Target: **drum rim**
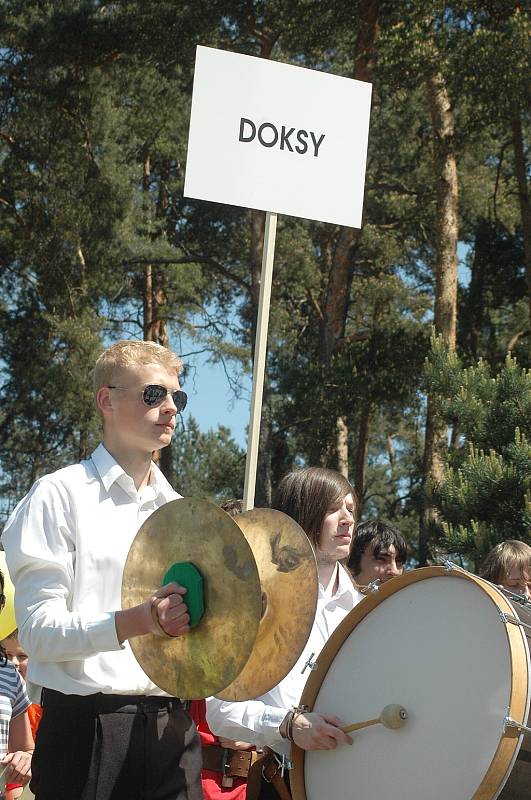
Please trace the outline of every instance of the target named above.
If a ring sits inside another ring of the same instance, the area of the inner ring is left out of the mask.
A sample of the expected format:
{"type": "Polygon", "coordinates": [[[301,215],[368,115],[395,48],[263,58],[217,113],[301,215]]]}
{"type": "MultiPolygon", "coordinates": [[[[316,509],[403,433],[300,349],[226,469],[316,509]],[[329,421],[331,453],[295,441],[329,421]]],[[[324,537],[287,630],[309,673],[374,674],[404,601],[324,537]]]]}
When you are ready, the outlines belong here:
{"type": "MultiPolygon", "coordinates": [[[[368,595],[350,611],[334,631],[323,648],[317,660],[317,667],[310,675],[305,685],[300,702],[312,709],[322,684],[334,659],[345,640],[366,616],[389,597],[404,587],[422,580],[434,577],[454,577],[471,581],[487,594],[501,612],[514,617],[515,608],[494,584],[457,567],[432,566],[415,569],[384,583],[374,592],[368,595]]],[[[507,714],[516,722],[526,724],[531,688],[523,676],[529,675],[530,664],[527,643],[521,626],[505,621],[505,627],[512,666],[510,700],[507,714]]],[[[470,800],[494,800],[503,787],[505,779],[516,757],[521,738],[516,729],[510,729],[502,735],[490,765],[480,785],[470,800]]],[[[293,744],[291,752],[293,767],[290,773],[290,782],[293,800],[307,800],[304,777],[305,751],[293,744]]]]}

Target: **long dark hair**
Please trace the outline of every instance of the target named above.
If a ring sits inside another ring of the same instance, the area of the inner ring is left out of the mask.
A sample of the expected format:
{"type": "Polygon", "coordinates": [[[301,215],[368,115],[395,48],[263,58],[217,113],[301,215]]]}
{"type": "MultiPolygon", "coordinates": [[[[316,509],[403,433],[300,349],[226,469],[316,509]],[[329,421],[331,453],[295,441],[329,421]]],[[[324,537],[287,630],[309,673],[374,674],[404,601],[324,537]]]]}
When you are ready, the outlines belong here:
{"type": "Polygon", "coordinates": [[[354,489],[347,479],[337,471],[319,467],[310,467],[297,470],[286,474],[281,480],[273,498],[272,507],[290,516],[301,526],[316,549],[319,543],[319,539],[326,514],[331,506],[349,494],[356,498],[354,489]]]}

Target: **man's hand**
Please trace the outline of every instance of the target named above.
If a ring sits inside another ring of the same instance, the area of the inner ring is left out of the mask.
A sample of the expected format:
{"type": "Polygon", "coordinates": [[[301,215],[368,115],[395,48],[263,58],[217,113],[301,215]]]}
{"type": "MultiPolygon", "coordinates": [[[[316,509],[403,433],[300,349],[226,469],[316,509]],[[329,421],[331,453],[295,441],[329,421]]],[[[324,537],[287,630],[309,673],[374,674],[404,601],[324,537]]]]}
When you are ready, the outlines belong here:
{"type": "Polygon", "coordinates": [[[7,766],[3,775],[3,780],[7,783],[12,783],[27,784],[31,778],[31,763],[32,753],[25,751],[15,751],[6,755],[1,761],[1,765],[7,766]]]}
{"type": "Polygon", "coordinates": [[[132,637],[148,634],[153,634],[163,637],[175,637],[185,634],[190,630],[188,610],[183,598],[187,590],[179,584],[172,582],[160,588],[142,604],[131,608],[115,612],[115,623],[117,635],[120,644],[132,637]]]}
{"type": "Polygon", "coordinates": [[[173,582],[162,587],[148,600],[151,619],[153,624],[150,632],[158,635],[174,637],[185,634],[190,630],[189,623],[190,619],[187,607],[182,597],[188,591],[177,583],[173,582]]]}
{"type": "Polygon", "coordinates": [[[292,729],[292,737],[295,744],[303,750],[327,750],[334,749],[339,745],[347,744],[352,745],[353,741],[352,737],[342,731],[340,726],[343,724],[339,718],[331,715],[322,715],[314,712],[298,713],[293,720],[292,729]]]}
{"type": "Polygon", "coordinates": [[[220,746],[227,749],[236,750],[249,750],[253,749],[254,745],[246,742],[227,739],[222,737],[218,737],[219,742],[220,746]]]}

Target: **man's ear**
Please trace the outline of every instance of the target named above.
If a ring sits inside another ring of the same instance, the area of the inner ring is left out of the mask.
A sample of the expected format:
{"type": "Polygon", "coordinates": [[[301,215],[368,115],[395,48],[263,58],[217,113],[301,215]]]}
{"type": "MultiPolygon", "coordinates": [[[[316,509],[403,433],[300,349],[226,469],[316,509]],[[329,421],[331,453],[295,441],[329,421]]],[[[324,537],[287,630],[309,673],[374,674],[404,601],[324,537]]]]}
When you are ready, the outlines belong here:
{"type": "Polygon", "coordinates": [[[113,408],[111,392],[109,388],[105,386],[98,388],[95,397],[96,407],[101,414],[105,416],[111,412],[113,408]]]}

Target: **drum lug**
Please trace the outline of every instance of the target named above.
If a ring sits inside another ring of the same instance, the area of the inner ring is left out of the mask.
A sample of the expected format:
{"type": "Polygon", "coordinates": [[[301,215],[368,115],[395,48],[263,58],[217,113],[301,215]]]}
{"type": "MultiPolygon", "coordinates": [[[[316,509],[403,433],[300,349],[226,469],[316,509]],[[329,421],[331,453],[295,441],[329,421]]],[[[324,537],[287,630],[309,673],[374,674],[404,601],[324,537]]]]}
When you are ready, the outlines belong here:
{"type": "Polygon", "coordinates": [[[525,607],[531,608],[531,603],[524,595],[512,592],[501,585],[497,584],[496,587],[502,590],[504,594],[509,598],[511,602],[516,603],[525,607]]]}
{"type": "Polygon", "coordinates": [[[509,716],[504,717],[504,733],[507,732],[507,727],[518,731],[519,734],[531,734],[531,727],[525,725],[517,722],[509,716]]]}
{"type": "Polygon", "coordinates": [[[499,614],[502,622],[506,624],[511,623],[526,629],[531,630],[531,625],[522,621],[516,617],[512,615],[502,611],[499,608],[499,614]]]}
{"type": "Polygon", "coordinates": [[[305,670],[309,667],[311,671],[316,671],[318,668],[318,662],[316,661],[312,661],[313,658],[315,654],[316,653],[312,652],[307,660],[304,665],[302,671],[301,669],[301,674],[304,674],[305,670]]]}

